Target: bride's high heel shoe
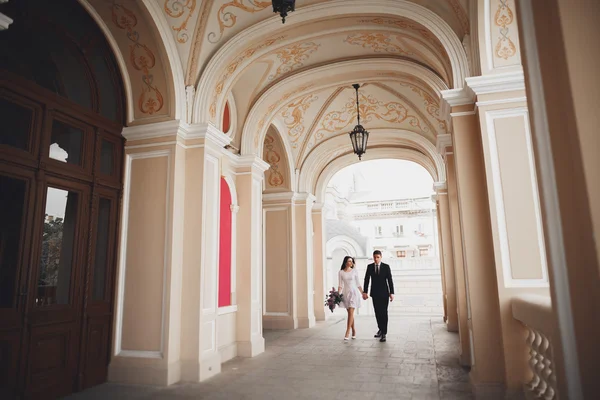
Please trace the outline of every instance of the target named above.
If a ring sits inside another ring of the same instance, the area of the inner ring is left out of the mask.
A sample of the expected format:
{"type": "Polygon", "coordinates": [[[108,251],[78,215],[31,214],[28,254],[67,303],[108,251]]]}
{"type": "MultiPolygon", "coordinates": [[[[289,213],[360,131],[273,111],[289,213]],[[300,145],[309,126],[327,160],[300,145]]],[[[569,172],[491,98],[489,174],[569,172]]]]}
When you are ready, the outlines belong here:
{"type": "Polygon", "coordinates": [[[349,341],[349,337],[344,337],[344,341],[349,341]]]}

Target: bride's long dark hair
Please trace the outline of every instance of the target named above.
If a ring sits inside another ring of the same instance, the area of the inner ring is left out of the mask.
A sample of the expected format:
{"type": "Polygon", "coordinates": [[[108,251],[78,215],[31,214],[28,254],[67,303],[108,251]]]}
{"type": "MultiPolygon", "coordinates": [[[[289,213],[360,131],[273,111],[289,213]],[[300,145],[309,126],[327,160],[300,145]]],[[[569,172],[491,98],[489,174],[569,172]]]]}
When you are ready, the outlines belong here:
{"type": "Polygon", "coordinates": [[[346,267],[346,263],[348,259],[351,259],[352,261],[352,267],[353,269],[355,265],[355,261],[353,257],[349,256],[345,256],[343,262],[341,266],[341,270],[344,270],[346,267]]]}

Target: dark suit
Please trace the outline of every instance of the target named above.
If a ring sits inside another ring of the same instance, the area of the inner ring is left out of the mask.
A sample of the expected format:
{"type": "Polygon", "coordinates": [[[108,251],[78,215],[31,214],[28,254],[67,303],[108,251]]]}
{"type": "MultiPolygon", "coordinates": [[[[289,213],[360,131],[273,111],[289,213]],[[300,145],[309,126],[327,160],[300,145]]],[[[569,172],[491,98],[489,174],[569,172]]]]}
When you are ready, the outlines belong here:
{"type": "Polygon", "coordinates": [[[372,282],[370,295],[373,300],[373,305],[379,329],[383,335],[387,335],[388,315],[389,295],[394,293],[394,288],[391,270],[388,264],[380,263],[379,268],[379,273],[376,273],[374,263],[367,265],[363,288],[365,293],[368,293],[370,280],[372,282]]]}

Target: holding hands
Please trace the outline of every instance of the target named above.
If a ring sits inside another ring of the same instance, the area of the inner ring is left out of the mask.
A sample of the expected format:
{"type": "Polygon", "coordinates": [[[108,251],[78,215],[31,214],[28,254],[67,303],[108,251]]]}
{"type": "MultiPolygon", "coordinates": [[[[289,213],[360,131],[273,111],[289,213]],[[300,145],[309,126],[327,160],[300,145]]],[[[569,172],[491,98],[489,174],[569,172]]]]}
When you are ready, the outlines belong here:
{"type": "Polygon", "coordinates": [[[369,296],[368,295],[366,292],[363,292],[362,296],[363,300],[367,300],[369,296]]]}

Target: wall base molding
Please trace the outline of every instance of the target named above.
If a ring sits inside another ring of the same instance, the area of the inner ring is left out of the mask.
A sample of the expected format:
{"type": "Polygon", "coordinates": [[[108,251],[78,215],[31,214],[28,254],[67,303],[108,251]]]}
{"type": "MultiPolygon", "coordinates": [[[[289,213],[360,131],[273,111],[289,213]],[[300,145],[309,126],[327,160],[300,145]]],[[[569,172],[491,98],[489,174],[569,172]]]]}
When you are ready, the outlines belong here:
{"type": "Polygon", "coordinates": [[[238,352],[237,347],[237,343],[233,343],[219,347],[219,351],[222,364],[223,363],[224,363],[236,357],[237,357],[238,352]]]}
{"type": "Polygon", "coordinates": [[[309,317],[305,318],[298,318],[298,328],[303,329],[310,328],[314,327],[316,323],[316,319],[313,315],[309,317]]]}
{"type": "Polygon", "coordinates": [[[298,320],[290,316],[279,316],[263,315],[263,329],[274,330],[292,330],[298,328],[298,320]]]}
{"type": "Polygon", "coordinates": [[[126,359],[118,357],[112,360],[108,368],[108,382],[131,384],[163,386],[168,386],[180,381],[182,374],[182,364],[178,361],[165,366],[164,360],[159,360],[133,359],[126,359]]]}
{"type": "Polygon", "coordinates": [[[265,342],[264,338],[260,335],[255,335],[251,341],[243,341],[237,342],[237,355],[240,357],[246,357],[248,358],[257,356],[265,351],[265,342]]]}

